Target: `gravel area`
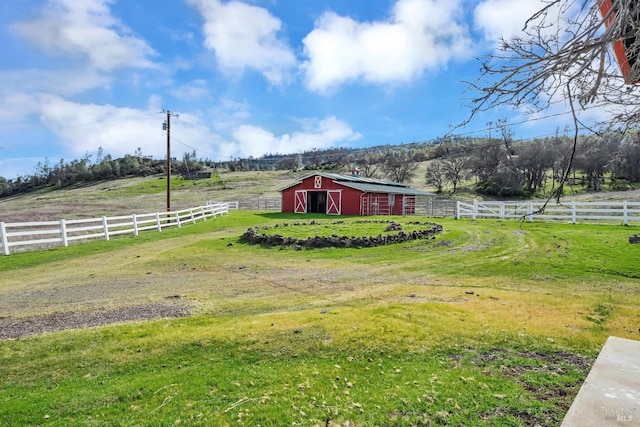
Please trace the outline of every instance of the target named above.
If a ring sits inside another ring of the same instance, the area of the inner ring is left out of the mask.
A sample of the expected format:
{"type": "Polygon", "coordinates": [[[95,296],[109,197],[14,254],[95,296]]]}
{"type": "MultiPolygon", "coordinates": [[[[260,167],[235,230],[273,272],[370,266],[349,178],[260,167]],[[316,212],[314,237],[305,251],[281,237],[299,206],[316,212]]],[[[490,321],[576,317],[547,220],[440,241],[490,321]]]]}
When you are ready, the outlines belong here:
{"type": "Polygon", "coordinates": [[[78,329],[116,323],[164,318],[175,318],[189,316],[191,311],[189,306],[176,303],[155,303],[150,304],[131,306],[107,310],[84,312],[61,312],[22,318],[0,317],[0,340],[14,339],[36,334],[71,329],[78,329]]]}

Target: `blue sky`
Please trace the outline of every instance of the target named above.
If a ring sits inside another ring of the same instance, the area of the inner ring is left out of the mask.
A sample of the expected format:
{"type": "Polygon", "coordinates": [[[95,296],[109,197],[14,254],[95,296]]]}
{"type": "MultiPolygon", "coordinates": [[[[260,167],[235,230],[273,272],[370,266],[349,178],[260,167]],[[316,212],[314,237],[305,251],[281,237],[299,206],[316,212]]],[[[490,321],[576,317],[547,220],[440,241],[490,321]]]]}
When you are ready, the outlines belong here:
{"type": "MultiPolygon", "coordinates": [[[[310,148],[359,147],[429,140],[445,134],[469,115],[462,81],[475,79],[479,64],[475,58],[491,53],[498,37],[515,33],[541,3],[537,0],[153,0],[1,0],[0,5],[0,44],[4,50],[0,64],[0,176],[7,178],[34,173],[37,162],[78,159],[88,153],[94,161],[99,147],[116,158],[137,151],[160,159],[166,156],[166,135],[162,129],[166,109],[180,115],[171,121],[172,157],[194,149],[199,157],[220,160],[274,153],[294,153],[310,148]]],[[[502,110],[482,115],[456,133],[488,136],[487,123],[502,118],[519,125],[512,127],[518,139],[551,134],[569,123],[567,115],[529,122],[519,111],[502,110]]],[[[556,112],[567,111],[561,104],[556,112]]]]}

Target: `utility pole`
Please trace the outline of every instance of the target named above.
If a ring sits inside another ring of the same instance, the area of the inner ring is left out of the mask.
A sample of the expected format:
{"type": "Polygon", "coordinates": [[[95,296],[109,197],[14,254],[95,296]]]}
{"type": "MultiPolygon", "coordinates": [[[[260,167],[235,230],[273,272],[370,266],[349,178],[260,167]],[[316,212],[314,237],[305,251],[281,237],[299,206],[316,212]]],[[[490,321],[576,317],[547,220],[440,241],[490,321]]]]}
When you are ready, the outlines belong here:
{"type": "Polygon", "coordinates": [[[167,162],[166,166],[167,172],[167,180],[166,203],[166,207],[168,213],[171,209],[171,163],[170,140],[170,120],[171,116],[178,117],[178,114],[172,113],[170,111],[166,111],[167,117],[164,127],[166,131],[167,137],[167,162]]]}

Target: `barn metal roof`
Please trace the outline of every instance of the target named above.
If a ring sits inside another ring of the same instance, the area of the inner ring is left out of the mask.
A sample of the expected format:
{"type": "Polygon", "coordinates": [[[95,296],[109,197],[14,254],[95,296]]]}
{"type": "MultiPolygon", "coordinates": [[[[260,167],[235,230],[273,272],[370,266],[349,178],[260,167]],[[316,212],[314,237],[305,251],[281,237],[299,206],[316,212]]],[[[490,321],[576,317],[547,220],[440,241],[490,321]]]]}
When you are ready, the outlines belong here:
{"type": "Polygon", "coordinates": [[[345,186],[369,193],[386,193],[393,194],[414,195],[429,196],[434,194],[405,186],[403,187],[398,186],[382,185],[361,183],[347,182],[339,181],[339,183],[345,186]]]}
{"type": "Polygon", "coordinates": [[[351,176],[328,173],[313,173],[300,178],[297,182],[280,190],[283,191],[300,183],[309,177],[318,175],[330,179],[339,184],[365,192],[374,193],[383,193],[398,194],[413,195],[430,196],[434,194],[409,187],[405,184],[392,181],[356,176],[351,176]]]}

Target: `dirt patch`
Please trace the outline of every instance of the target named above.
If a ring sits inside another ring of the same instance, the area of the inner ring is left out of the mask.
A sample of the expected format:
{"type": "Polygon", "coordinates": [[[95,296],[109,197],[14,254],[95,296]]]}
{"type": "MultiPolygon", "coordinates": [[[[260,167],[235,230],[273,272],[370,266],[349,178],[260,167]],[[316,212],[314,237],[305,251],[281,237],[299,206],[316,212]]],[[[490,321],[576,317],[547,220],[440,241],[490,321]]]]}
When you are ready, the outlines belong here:
{"type": "Polygon", "coordinates": [[[535,410],[531,408],[525,410],[499,406],[495,410],[484,413],[483,417],[489,421],[499,417],[510,415],[519,419],[527,426],[559,425],[574,399],[594,362],[594,358],[559,350],[546,352],[523,349],[515,351],[501,348],[495,348],[479,352],[473,349],[459,354],[453,354],[449,357],[456,365],[468,363],[483,368],[486,374],[499,374],[520,385],[537,400],[550,406],[543,410],[535,410]],[[547,377],[559,379],[564,378],[560,381],[546,381],[547,377]]]}
{"type": "Polygon", "coordinates": [[[174,318],[190,316],[191,309],[188,305],[176,303],[155,303],[150,304],[121,307],[116,309],[85,312],[60,312],[23,318],[0,317],[0,340],[21,338],[26,336],[49,332],[72,329],[79,329],[117,323],[165,318],[174,318]]]}

